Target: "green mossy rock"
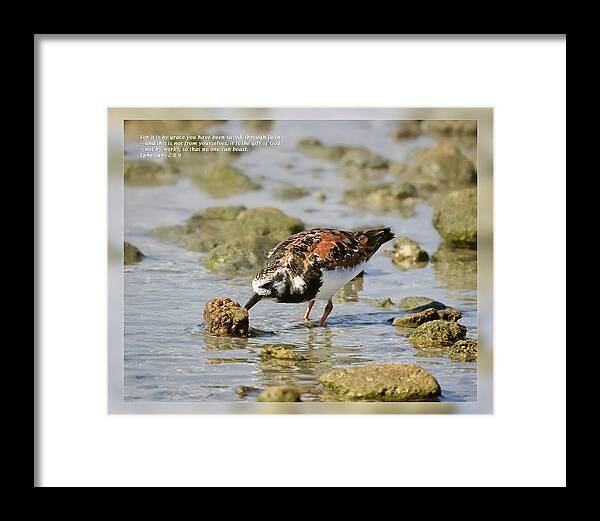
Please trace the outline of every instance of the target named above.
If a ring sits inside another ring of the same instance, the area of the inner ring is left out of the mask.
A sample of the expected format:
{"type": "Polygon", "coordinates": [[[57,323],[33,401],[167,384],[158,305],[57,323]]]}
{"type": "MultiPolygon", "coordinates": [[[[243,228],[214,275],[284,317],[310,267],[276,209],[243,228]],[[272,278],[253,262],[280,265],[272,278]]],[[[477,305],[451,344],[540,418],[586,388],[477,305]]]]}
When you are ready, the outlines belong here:
{"type": "Polygon", "coordinates": [[[386,401],[427,401],[436,399],[442,393],[439,384],[430,373],[418,366],[406,364],[372,364],[364,366],[333,370],[320,377],[320,382],[327,388],[349,400],[386,401]]]}
{"type": "Polygon", "coordinates": [[[298,388],[290,385],[281,385],[277,386],[269,387],[259,395],[256,401],[259,402],[301,402],[300,392],[298,388]]]}
{"type": "Polygon", "coordinates": [[[469,135],[473,136],[477,134],[477,120],[426,120],[421,123],[420,128],[424,133],[436,135],[440,134],[451,135],[469,135]]]}
{"type": "Polygon", "coordinates": [[[401,141],[408,139],[413,139],[421,135],[423,132],[421,127],[422,121],[418,120],[408,120],[404,121],[398,121],[392,135],[394,139],[401,141]]]}
{"type": "Polygon", "coordinates": [[[242,126],[250,132],[261,133],[267,132],[271,130],[273,125],[273,121],[266,119],[264,120],[245,120],[241,121],[242,126]]]}
{"type": "Polygon", "coordinates": [[[168,165],[162,164],[154,161],[144,160],[127,160],[124,164],[124,183],[130,186],[157,186],[176,183],[178,177],[168,165]]]}
{"type": "Polygon", "coordinates": [[[444,320],[452,322],[458,321],[463,316],[459,311],[452,308],[439,309],[428,308],[424,310],[412,313],[399,317],[395,318],[392,323],[395,326],[407,328],[415,328],[427,322],[438,320],[444,320]]]}
{"type": "Polygon", "coordinates": [[[435,210],[433,218],[433,224],[440,234],[443,239],[448,245],[475,248],[477,247],[477,192],[476,188],[471,188],[450,192],[439,198],[434,202],[435,210]]]}
{"type": "Polygon", "coordinates": [[[298,142],[298,148],[306,154],[314,158],[328,160],[338,162],[341,170],[344,175],[350,179],[361,182],[379,179],[385,175],[388,171],[390,164],[388,160],[374,153],[363,147],[359,147],[336,145],[325,145],[318,140],[313,138],[304,138],[298,142]]]}
{"type": "Polygon", "coordinates": [[[359,209],[368,210],[377,213],[383,213],[391,211],[397,211],[404,217],[410,217],[414,213],[414,209],[417,202],[415,198],[417,194],[416,188],[411,183],[403,182],[380,184],[372,186],[366,186],[356,189],[345,190],[342,198],[342,202],[359,209]]]}
{"type": "Polygon", "coordinates": [[[207,253],[204,259],[204,264],[210,271],[220,274],[234,274],[257,270],[262,266],[265,260],[265,253],[273,246],[273,242],[266,238],[248,237],[246,238],[223,243],[217,246],[207,253]]]}
{"type": "Polygon", "coordinates": [[[287,186],[278,189],[274,191],[274,196],[279,199],[284,200],[294,200],[299,199],[305,197],[309,195],[309,191],[301,187],[295,186],[287,186]]]}
{"type": "Polygon", "coordinates": [[[124,245],[124,265],[136,264],[140,262],[144,256],[142,252],[136,247],[125,240],[124,245]]]}
{"type": "Polygon", "coordinates": [[[239,303],[229,298],[219,298],[209,301],[206,305],[204,311],[204,321],[206,329],[211,333],[220,336],[245,337],[249,337],[249,315],[247,310],[241,307],[239,303]]]}
{"type": "Polygon", "coordinates": [[[304,224],[298,219],[289,216],[275,208],[263,208],[247,209],[242,206],[219,207],[205,208],[195,214],[182,226],[156,228],[150,233],[166,240],[174,240],[179,245],[192,251],[209,252],[203,260],[208,269],[217,273],[229,274],[254,270],[261,267],[264,262],[266,252],[281,241],[304,229],[304,224]]]}
{"type": "Polygon", "coordinates": [[[404,174],[400,174],[399,178],[415,185],[420,196],[428,196],[440,190],[457,189],[474,185],[477,181],[477,174],[474,164],[454,145],[447,142],[440,142],[435,147],[428,149],[416,149],[409,157],[409,167],[404,174]]]}
{"type": "Polygon", "coordinates": [[[267,361],[272,359],[288,361],[303,361],[307,359],[307,357],[299,353],[291,350],[295,346],[283,344],[274,344],[270,345],[266,345],[261,349],[260,358],[267,361]]]}
{"type": "Polygon", "coordinates": [[[478,353],[478,342],[474,340],[461,340],[458,341],[448,348],[448,356],[453,359],[457,360],[466,361],[473,361],[477,359],[478,353]]]}
{"type": "Polygon", "coordinates": [[[223,198],[251,191],[261,189],[260,185],[254,182],[239,169],[225,163],[219,164],[210,164],[202,167],[193,173],[189,171],[187,173],[194,184],[211,196],[217,198],[223,198]]]}
{"type": "Polygon", "coordinates": [[[452,345],[459,340],[463,340],[466,335],[466,327],[455,322],[450,322],[446,320],[435,320],[426,322],[416,328],[416,330],[408,337],[410,342],[417,348],[433,348],[446,347],[452,345]]]}

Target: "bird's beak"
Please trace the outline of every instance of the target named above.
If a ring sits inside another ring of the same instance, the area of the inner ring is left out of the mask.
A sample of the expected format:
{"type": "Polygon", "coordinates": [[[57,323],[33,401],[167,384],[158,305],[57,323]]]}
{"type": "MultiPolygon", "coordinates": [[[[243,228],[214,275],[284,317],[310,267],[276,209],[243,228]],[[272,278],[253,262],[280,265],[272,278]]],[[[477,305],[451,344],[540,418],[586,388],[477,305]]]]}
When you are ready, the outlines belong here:
{"type": "Polygon", "coordinates": [[[256,303],[260,301],[263,297],[257,294],[258,293],[253,293],[253,294],[244,307],[247,311],[248,310],[253,307],[256,303]]]}

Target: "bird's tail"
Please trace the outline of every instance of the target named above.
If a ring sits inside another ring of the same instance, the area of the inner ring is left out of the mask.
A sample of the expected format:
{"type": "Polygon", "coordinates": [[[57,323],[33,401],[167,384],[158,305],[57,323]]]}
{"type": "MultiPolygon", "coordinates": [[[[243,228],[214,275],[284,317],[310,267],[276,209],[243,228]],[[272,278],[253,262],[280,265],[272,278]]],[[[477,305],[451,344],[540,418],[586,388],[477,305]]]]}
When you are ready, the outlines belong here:
{"type": "Polygon", "coordinates": [[[391,231],[389,227],[385,228],[379,229],[371,229],[360,232],[359,234],[367,238],[367,242],[366,247],[369,257],[373,255],[383,244],[395,238],[395,235],[391,231]]]}

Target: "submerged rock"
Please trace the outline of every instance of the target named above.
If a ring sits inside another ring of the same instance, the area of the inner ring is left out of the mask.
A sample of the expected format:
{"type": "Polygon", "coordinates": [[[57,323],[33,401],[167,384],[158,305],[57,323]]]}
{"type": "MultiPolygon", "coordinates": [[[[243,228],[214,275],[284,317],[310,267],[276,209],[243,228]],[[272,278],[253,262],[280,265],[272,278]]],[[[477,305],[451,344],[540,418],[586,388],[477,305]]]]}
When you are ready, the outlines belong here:
{"type": "Polygon", "coordinates": [[[314,193],[313,196],[318,202],[324,202],[327,200],[327,196],[325,192],[321,191],[318,191],[314,193]]]}
{"type": "Polygon", "coordinates": [[[391,298],[387,297],[383,297],[377,302],[377,306],[379,307],[386,308],[393,307],[394,303],[391,298]]]}
{"type": "Polygon", "coordinates": [[[210,164],[202,167],[193,173],[189,171],[187,172],[194,184],[211,196],[217,198],[223,198],[253,190],[260,190],[260,185],[254,182],[240,170],[228,164],[210,164]]]}
{"type": "Polygon", "coordinates": [[[260,389],[255,387],[243,385],[241,385],[237,387],[235,391],[237,395],[241,398],[246,397],[248,394],[259,391],[260,389]]]}
{"type": "Polygon", "coordinates": [[[477,120],[426,120],[421,123],[420,129],[425,133],[434,135],[443,134],[450,136],[453,135],[469,135],[473,136],[477,134],[477,120]]]}
{"type": "Polygon", "coordinates": [[[316,159],[324,159],[334,161],[340,160],[348,148],[341,146],[331,146],[325,145],[317,139],[308,137],[302,139],[297,143],[297,147],[304,153],[316,159]]]}
{"type": "Polygon", "coordinates": [[[476,188],[471,188],[449,192],[441,197],[437,198],[434,202],[435,210],[433,218],[433,224],[440,234],[443,239],[448,245],[475,248],[477,247],[477,192],[476,188]]]}
{"type": "Polygon", "coordinates": [[[439,384],[431,374],[418,366],[406,364],[372,364],[368,365],[333,370],[320,377],[320,382],[327,388],[341,395],[348,400],[391,401],[425,401],[434,399],[440,395],[441,391],[439,384]]]}
{"type": "Polygon", "coordinates": [[[448,356],[453,359],[465,361],[473,361],[477,359],[478,353],[478,342],[474,340],[459,340],[452,345],[448,349],[448,356]]]}
{"type": "Polygon", "coordinates": [[[438,320],[444,320],[452,322],[458,321],[463,316],[459,311],[452,308],[439,309],[427,308],[427,309],[395,318],[392,323],[395,326],[409,328],[415,328],[427,322],[438,320]]]}
{"type": "Polygon", "coordinates": [[[259,402],[301,402],[300,394],[300,390],[294,386],[288,385],[280,385],[268,388],[259,395],[256,401],[259,402]]]}
{"type": "Polygon", "coordinates": [[[292,350],[290,345],[280,344],[274,344],[270,345],[266,345],[261,349],[260,358],[263,360],[270,360],[272,359],[290,361],[302,361],[307,359],[306,356],[292,350]]]}
{"type": "Polygon", "coordinates": [[[274,191],[274,195],[279,199],[286,200],[292,200],[299,199],[305,197],[309,195],[309,191],[301,187],[292,185],[290,186],[283,187],[274,191]]]}
{"type": "Polygon", "coordinates": [[[289,216],[275,208],[263,208],[247,209],[241,206],[207,208],[196,213],[183,226],[165,227],[154,229],[151,234],[167,240],[173,240],[179,245],[192,251],[209,252],[203,261],[210,270],[219,273],[230,273],[253,270],[261,266],[265,259],[265,253],[279,242],[304,229],[304,224],[298,219],[289,216]]]}
{"type": "Polygon", "coordinates": [[[243,127],[252,132],[261,132],[261,133],[270,131],[273,125],[273,121],[266,119],[264,120],[242,120],[241,123],[243,127]]]}
{"type": "Polygon", "coordinates": [[[357,208],[377,212],[397,211],[405,217],[411,216],[414,212],[417,200],[415,198],[417,194],[416,188],[411,183],[403,182],[397,182],[370,186],[366,186],[356,189],[345,190],[342,199],[343,202],[357,208]]]}
{"type": "Polygon", "coordinates": [[[454,248],[443,243],[432,255],[432,268],[437,279],[443,283],[448,289],[457,290],[473,290],[477,289],[477,250],[466,248],[454,248]]]}
{"type": "Polygon", "coordinates": [[[175,183],[178,178],[172,169],[167,165],[153,161],[145,160],[127,160],[124,164],[124,183],[131,186],[157,186],[175,183]]]}
{"type": "Polygon", "coordinates": [[[239,303],[229,298],[225,297],[211,300],[206,305],[204,311],[204,321],[206,328],[210,333],[221,336],[246,337],[249,335],[249,315],[247,310],[241,307],[239,303]]]}
{"type": "Polygon", "coordinates": [[[446,320],[435,320],[426,322],[416,328],[416,330],[408,337],[410,342],[417,348],[429,348],[446,347],[452,345],[456,342],[465,338],[467,329],[462,325],[455,322],[450,322],[446,320]]]}
{"type": "Polygon", "coordinates": [[[304,138],[299,141],[297,145],[300,150],[313,158],[322,159],[338,162],[341,170],[344,175],[352,179],[360,181],[379,179],[387,173],[389,166],[389,161],[363,147],[357,147],[337,145],[326,145],[314,138],[304,138]]]}
{"type": "Polygon", "coordinates": [[[477,174],[473,163],[453,144],[446,142],[440,142],[435,147],[428,149],[417,149],[409,156],[409,167],[405,173],[397,176],[401,179],[414,184],[420,196],[429,195],[441,189],[456,189],[474,185],[477,181],[477,174]]]}
{"type": "Polygon", "coordinates": [[[140,262],[144,256],[144,255],[137,247],[126,241],[124,243],[124,265],[135,264],[140,262]]]}
{"type": "Polygon", "coordinates": [[[432,298],[419,296],[411,296],[409,297],[405,297],[401,299],[399,303],[399,307],[404,310],[411,310],[419,306],[423,306],[432,302],[436,302],[432,298]]]}
{"type": "Polygon", "coordinates": [[[399,140],[412,139],[417,137],[423,133],[421,126],[423,121],[417,120],[406,120],[404,121],[398,121],[392,135],[394,139],[399,140]]]}
{"type": "Polygon", "coordinates": [[[416,241],[404,236],[399,236],[393,242],[393,251],[385,252],[392,256],[392,262],[399,267],[403,269],[409,269],[415,267],[424,267],[429,260],[429,255],[416,241]]]}

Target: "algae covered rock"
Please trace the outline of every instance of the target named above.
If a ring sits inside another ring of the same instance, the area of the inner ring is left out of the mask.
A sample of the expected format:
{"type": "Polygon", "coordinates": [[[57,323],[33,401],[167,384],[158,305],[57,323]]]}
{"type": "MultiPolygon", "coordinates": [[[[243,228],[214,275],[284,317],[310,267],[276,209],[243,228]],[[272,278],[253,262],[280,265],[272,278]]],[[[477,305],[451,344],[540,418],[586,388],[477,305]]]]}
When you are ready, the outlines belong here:
{"type": "Polygon", "coordinates": [[[233,274],[255,270],[264,264],[265,257],[265,252],[271,248],[273,243],[267,239],[252,237],[248,237],[241,239],[227,242],[220,244],[208,252],[203,261],[204,265],[210,270],[215,273],[222,274],[233,274]]]}
{"type": "Polygon", "coordinates": [[[222,198],[243,193],[248,191],[260,189],[260,185],[254,182],[239,169],[225,163],[216,163],[203,166],[193,173],[187,172],[193,183],[211,196],[217,198],[222,198]]]}
{"type": "Polygon", "coordinates": [[[300,140],[297,144],[297,146],[301,151],[310,156],[317,159],[324,159],[334,161],[339,161],[347,149],[342,146],[330,146],[326,145],[314,138],[308,137],[300,140]]]}
{"type": "Polygon", "coordinates": [[[242,126],[251,132],[258,132],[262,133],[270,131],[273,125],[273,120],[263,119],[265,120],[242,120],[241,122],[242,126]]]}
{"type": "Polygon", "coordinates": [[[448,245],[476,248],[477,244],[477,192],[476,188],[452,191],[437,199],[434,204],[435,208],[433,219],[433,224],[448,245]]]}
{"type": "Polygon", "coordinates": [[[387,173],[389,166],[389,161],[363,147],[335,145],[326,145],[314,138],[304,138],[299,141],[297,145],[300,150],[306,154],[314,158],[338,162],[342,173],[349,178],[360,181],[371,180],[380,178],[387,173]]]}
{"type": "Polygon", "coordinates": [[[469,135],[474,136],[477,132],[477,120],[426,120],[421,123],[420,129],[425,133],[436,135],[437,134],[444,134],[449,136],[454,135],[469,135]]]}
{"type": "Polygon", "coordinates": [[[274,194],[278,199],[287,200],[294,200],[299,199],[305,197],[309,195],[309,191],[301,187],[297,186],[290,185],[275,190],[274,194]]]}
{"type": "Polygon", "coordinates": [[[219,298],[209,301],[206,305],[204,311],[204,321],[206,328],[210,333],[221,336],[246,337],[249,335],[249,316],[248,311],[240,306],[240,304],[229,298],[219,298]]]}
{"type": "Polygon", "coordinates": [[[459,340],[465,339],[467,329],[463,325],[445,320],[438,319],[424,323],[416,328],[416,330],[408,337],[410,342],[417,348],[435,348],[451,346],[459,340]]]}
{"type": "Polygon", "coordinates": [[[251,386],[243,385],[239,385],[235,390],[236,394],[241,398],[245,398],[248,394],[256,392],[260,390],[261,389],[251,386]]]}
{"type": "Polygon", "coordinates": [[[301,402],[301,394],[299,389],[294,386],[288,385],[277,386],[269,387],[259,395],[256,401],[259,402],[301,402]]]}
{"type": "Polygon", "coordinates": [[[448,356],[453,359],[457,360],[468,361],[473,361],[477,359],[478,353],[478,342],[474,340],[459,340],[452,345],[448,349],[448,356]]]}
{"type": "Polygon", "coordinates": [[[131,186],[158,186],[167,184],[171,184],[177,181],[178,177],[168,165],[162,164],[154,161],[144,160],[127,160],[124,164],[124,183],[131,186]]]}
{"type": "Polygon", "coordinates": [[[126,265],[135,264],[140,262],[144,256],[142,252],[136,247],[125,240],[124,245],[124,264],[126,265]]]}
{"type": "Polygon", "coordinates": [[[282,344],[273,344],[271,345],[265,345],[261,350],[260,358],[267,361],[272,359],[288,361],[301,361],[306,360],[305,356],[291,349],[293,346],[282,344]]]}
{"type": "Polygon", "coordinates": [[[413,184],[402,181],[401,182],[380,184],[369,186],[362,186],[361,188],[344,190],[342,200],[343,202],[357,208],[377,212],[381,212],[398,211],[403,217],[409,217],[414,213],[417,191],[413,184]]]}
{"type": "Polygon", "coordinates": [[[388,253],[392,256],[392,262],[399,267],[403,269],[409,269],[413,267],[423,267],[429,260],[429,255],[416,241],[404,236],[396,238],[393,242],[393,250],[388,253]]]}
{"type": "Polygon", "coordinates": [[[395,326],[409,328],[415,328],[427,322],[438,320],[446,320],[452,322],[458,321],[463,316],[459,311],[452,308],[447,308],[439,310],[432,308],[427,308],[427,309],[395,318],[392,323],[395,326]]]}
{"type": "Polygon", "coordinates": [[[415,185],[420,195],[428,195],[440,189],[456,189],[474,185],[478,179],[474,164],[455,146],[447,142],[440,142],[435,147],[428,149],[417,149],[411,155],[409,161],[409,167],[406,173],[400,174],[400,178],[415,185]]]}
{"type": "Polygon", "coordinates": [[[422,121],[418,120],[406,120],[402,121],[398,121],[392,134],[394,139],[399,140],[412,139],[417,137],[422,134],[422,129],[421,127],[422,121]]]}
{"type": "Polygon", "coordinates": [[[439,384],[431,374],[419,366],[407,364],[370,364],[364,366],[333,370],[321,376],[319,381],[328,389],[350,400],[387,401],[426,401],[435,399],[440,395],[441,391],[439,384]]]}
{"type": "Polygon", "coordinates": [[[152,234],[166,240],[173,240],[179,245],[192,251],[209,252],[203,261],[209,269],[217,273],[233,273],[253,270],[262,266],[265,259],[265,253],[279,242],[304,229],[304,224],[298,219],[289,216],[275,208],[261,208],[247,209],[242,206],[218,207],[205,208],[191,216],[186,225],[153,229],[152,234]]]}

